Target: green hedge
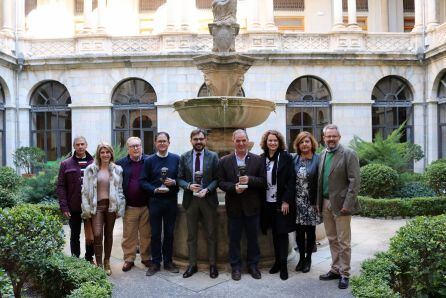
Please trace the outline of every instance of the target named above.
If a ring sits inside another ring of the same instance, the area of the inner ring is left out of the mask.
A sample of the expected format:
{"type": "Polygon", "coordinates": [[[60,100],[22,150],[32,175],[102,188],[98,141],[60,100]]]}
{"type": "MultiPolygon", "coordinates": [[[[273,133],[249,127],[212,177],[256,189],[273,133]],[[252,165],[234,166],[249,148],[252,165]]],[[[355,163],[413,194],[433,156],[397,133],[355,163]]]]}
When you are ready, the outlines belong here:
{"type": "Polygon", "coordinates": [[[367,217],[411,217],[425,215],[438,215],[446,213],[446,197],[428,197],[404,199],[399,198],[383,199],[375,199],[368,197],[363,197],[359,196],[358,198],[361,205],[361,209],[359,215],[367,217]]]}
{"type": "Polygon", "coordinates": [[[446,214],[434,217],[418,217],[410,221],[406,226],[402,227],[390,241],[390,246],[388,252],[377,254],[375,258],[362,263],[361,276],[353,277],[351,282],[352,292],[355,297],[442,297],[446,297],[446,214]]]}
{"type": "Polygon", "coordinates": [[[45,212],[52,215],[56,217],[63,223],[67,223],[67,219],[65,218],[60,210],[60,206],[56,203],[52,204],[31,204],[31,206],[35,206],[36,209],[37,207],[40,211],[45,212]]]}
{"type": "Polygon", "coordinates": [[[37,284],[39,284],[45,297],[64,297],[71,294],[75,297],[111,297],[112,286],[105,273],[101,268],[95,266],[84,260],[59,254],[57,254],[47,259],[43,266],[39,267],[39,272],[34,278],[37,284]]]}

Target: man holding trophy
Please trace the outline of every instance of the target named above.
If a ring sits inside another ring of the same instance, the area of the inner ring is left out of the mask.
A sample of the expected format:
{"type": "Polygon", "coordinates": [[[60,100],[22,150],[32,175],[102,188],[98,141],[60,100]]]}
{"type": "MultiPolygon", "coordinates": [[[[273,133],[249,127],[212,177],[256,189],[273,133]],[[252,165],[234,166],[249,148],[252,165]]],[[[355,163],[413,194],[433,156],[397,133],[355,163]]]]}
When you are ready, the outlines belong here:
{"type": "Polygon", "coordinates": [[[170,140],[169,134],[165,132],[159,132],[156,136],[155,141],[155,145],[157,152],[145,160],[143,170],[140,177],[140,185],[145,191],[149,193],[149,207],[150,223],[152,232],[151,239],[152,264],[150,265],[146,275],[151,276],[160,270],[160,264],[163,260],[164,269],[173,273],[178,273],[180,269],[172,262],[173,244],[173,239],[177,210],[177,197],[179,188],[176,184],[178,172],[179,156],[168,151],[170,140]],[[163,241],[161,244],[161,231],[163,231],[163,241]]]}
{"type": "Polygon", "coordinates": [[[182,205],[186,211],[188,235],[189,265],[183,275],[185,279],[197,272],[197,246],[198,224],[200,217],[202,220],[202,225],[205,229],[207,240],[209,262],[210,264],[210,277],[214,278],[218,277],[218,273],[216,265],[216,237],[217,215],[218,200],[216,190],[218,182],[217,177],[218,161],[218,157],[216,153],[205,149],[207,138],[205,130],[200,129],[196,129],[191,132],[190,139],[193,149],[183,154],[180,158],[177,183],[180,187],[184,189],[182,205]]]}
{"type": "Polygon", "coordinates": [[[218,168],[219,185],[220,189],[226,192],[225,197],[226,209],[228,218],[229,236],[229,252],[230,262],[232,269],[232,279],[236,280],[240,280],[241,276],[241,262],[240,245],[243,228],[244,229],[247,240],[247,259],[248,271],[254,279],[261,279],[261,274],[257,267],[260,257],[260,252],[257,238],[259,227],[259,218],[262,194],[266,188],[266,176],[265,165],[260,156],[253,154],[248,151],[248,144],[249,140],[246,132],[241,129],[234,131],[232,139],[235,147],[235,152],[225,156],[220,160],[218,168]]]}

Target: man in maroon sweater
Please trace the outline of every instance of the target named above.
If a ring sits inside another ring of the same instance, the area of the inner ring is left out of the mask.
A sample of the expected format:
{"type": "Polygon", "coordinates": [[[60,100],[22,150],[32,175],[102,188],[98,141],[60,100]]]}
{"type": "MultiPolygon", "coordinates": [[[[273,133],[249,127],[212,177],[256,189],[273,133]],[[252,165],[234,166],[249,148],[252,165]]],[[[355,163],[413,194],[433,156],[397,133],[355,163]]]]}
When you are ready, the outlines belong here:
{"type": "MultiPolygon", "coordinates": [[[[73,141],[74,154],[62,162],[60,167],[56,191],[59,201],[60,209],[65,217],[69,219],[69,225],[71,230],[70,239],[70,247],[72,255],[79,258],[80,254],[80,236],[82,220],[81,215],[81,200],[82,202],[81,191],[84,171],[87,166],[93,162],[93,158],[86,150],[88,145],[84,136],[76,136],[73,141]]],[[[85,259],[93,263],[94,248],[92,243],[88,245],[86,242],[86,248],[85,259]]]]}

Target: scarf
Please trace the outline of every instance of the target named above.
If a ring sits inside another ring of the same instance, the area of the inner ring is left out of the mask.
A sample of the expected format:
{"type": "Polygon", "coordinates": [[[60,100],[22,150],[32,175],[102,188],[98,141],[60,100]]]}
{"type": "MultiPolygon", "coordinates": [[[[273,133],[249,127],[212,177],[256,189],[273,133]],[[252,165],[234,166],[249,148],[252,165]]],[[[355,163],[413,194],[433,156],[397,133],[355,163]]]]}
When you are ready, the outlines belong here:
{"type": "Polygon", "coordinates": [[[277,169],[279,158],[280,153],[278,149],[271,158],[268,153],[269,152],[265,152],[265,154],[266,158],[270,161],[274,161],[274,163],[272,171],[272,185],[276,185],[277,181],[277,169]]]}

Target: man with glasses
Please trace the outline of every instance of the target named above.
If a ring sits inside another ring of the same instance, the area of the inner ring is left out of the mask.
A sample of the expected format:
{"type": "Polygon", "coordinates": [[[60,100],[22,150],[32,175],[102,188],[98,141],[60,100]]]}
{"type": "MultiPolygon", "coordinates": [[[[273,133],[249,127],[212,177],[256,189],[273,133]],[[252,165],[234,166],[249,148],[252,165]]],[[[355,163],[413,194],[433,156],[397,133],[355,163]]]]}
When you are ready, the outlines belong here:
{"type": "Polygon", "coordinates": [[[140,186],[149,193],[149,209],[151,229],[152,234],[151,239],[151,246],[152,262],[146,274],[147,276],[151,276],[160,270],[160,264],[163,260],[164,269],[173,273],[178,273],[180,269],[172,262],[173,246],[173,237],[175,225],[177,209],[177,197],[179,189],[176,183],[178,172],[179,156],[168,151],[170,143],[170,135],[166,132],[158,132],[155,139],[156,154],[151,155],[144,163],[144,167],[140,177],[140,186]],[[163,230],[163,237],[161,243],[161,233],[163,230]]]}
{"type": "Polygon", "coordinates": [[[330,124],[323,128],[323,138],[327,148],[321,153],[319,166],[317,204],[318,207],[322,212],[324,224],[330,248],[332,259],[331,270],[327,273],[319,276],[319,280],[330,280],[339,279],[338,288],[343,289],[348,288],[349,284],[351,253],[351,215],[358,211],[359,207],[359,203],[357,197],[360,186],[360,178],[359,161],[355,152],[349,148],[345,148],[339,143],[341,137],[338,126],[330,124]]]}
{"type": "Polygon", "coordinates": [[[139,245],[141,259],[141,263],[148,267],[150,266],[150,230],[149,221],[148,200],[146,192],[139,186],[139,180],[145,160],[149,157],[143,153],[141,139],[137,137],[129,137],[126,144],[128,155],[115,162],[123,168],[123,189],[126,202],[126,208],[123,220],[123,229],[122,248],[124,255],[124,263],[121,271],[127,272],[133,267],[136,256],[137,246],[139,245]]]}
{"type": "Polygon", "coordinates": [[[184,279],[190,277],[197,272],[197,246],[198,224],[200,217],[202,220],[202,225],[206,232],[208,249],[208,256],[210,264],[210,278],[218,278],[218,271],[216,265],[216,233],[218,200],[216,190],[218,183],[217,173],[218,167],[218,155],[214,152],[210,151],[205,148],[207,139],[205,130],[200,129],[196,129],[191,132],[190,141],[193,149],[183,154],[180,158],[179,170],[177,182],[180,187],[184,189],[182,205],[186,211],[188,235],[189,265],[183,275],[184,279]]]}

